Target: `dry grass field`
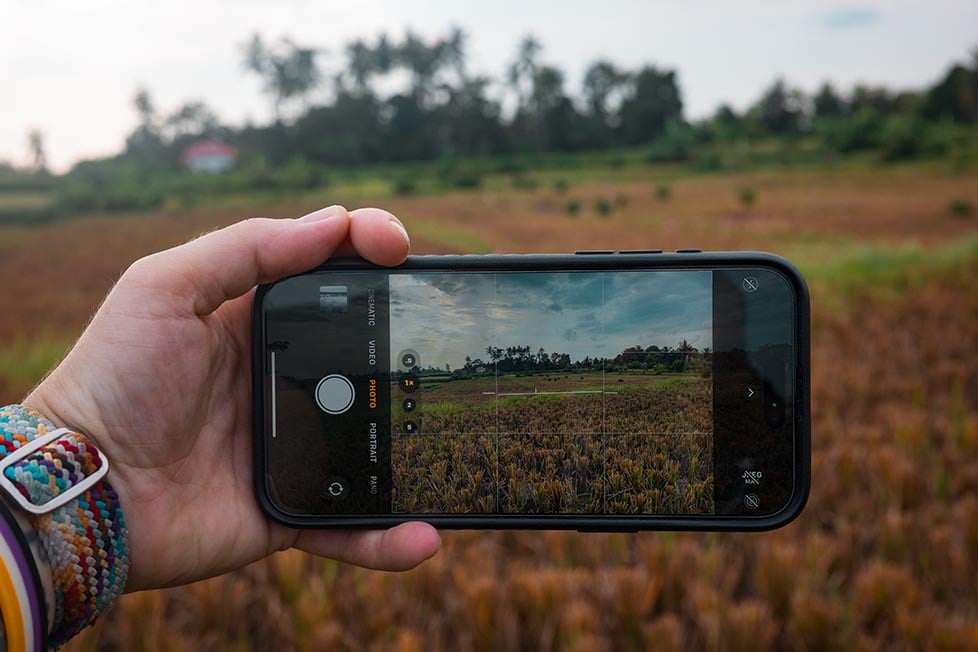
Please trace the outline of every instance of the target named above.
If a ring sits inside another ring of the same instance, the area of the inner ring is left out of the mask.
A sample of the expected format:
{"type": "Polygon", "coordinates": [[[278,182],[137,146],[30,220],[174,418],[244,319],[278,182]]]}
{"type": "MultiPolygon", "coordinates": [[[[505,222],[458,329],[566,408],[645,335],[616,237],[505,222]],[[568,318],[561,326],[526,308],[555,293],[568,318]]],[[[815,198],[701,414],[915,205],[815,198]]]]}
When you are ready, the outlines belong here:
{"type": "MultiPolygon", "coordinates": [[[[415,251],[564,251],[582,248],[745,248],[770,250],[796,260],[811,280],[813,301],[813,486],[809,505],[798,520],[782,530],[760,534],[505,532],[446,532],[439,556],[404,575],[365,571],[290,551],[226,576],[189,586],[128,596],[99,626],[71,644],[71,650],[518,650],[978,650],[978,217],[953,216],[947,204],[958,197],[978,205],[978,178],[917,167],[845,173],[809,171],[747,176],[701,176],[675,180],[668,202],[656,199],[655,179],[573,185],[564,195],[550,189],[478,191],[385,200],[415,234],[415,251]],[[597,198],[625,196],[608,216],[590,210],[597,198]],[[749,186],[757,192],[754,205],[746,209],[737,200],[738,189],[749,186]],[[584,207],[575,218],[563,209],[572,196],[584,207]]],[[[0,276],[19,311],[47,317],[43,327],[7,316],[0,323],[0,401],[15,401],[68,346],[113,280],[136,257],[238,218],[236,212],[92,217],[35,228],[0,227],[0,276]]],[[[312,206],[264,206],[264,214],[292,215],[312,206]]]]}
{"type": "MultiPolygon", "coordinates": [[[[420,434],[393,434],[393,510],[404,512],[537,513],[626,513],[694,514],[713,513],[711,381],[694,374],[662,376],[629,374],[570,373],[512,377],[468,379],[421,387],[416,395],[420,408],[409,417],[420,421],[420,434]],[[602,391],[602,383],[611,383],[604,394],[568,395],[532,394],[542,387],[544,391],[602,391]],[[494,393],[531,392],[526,395],[498,397],[494,393]],[[647,487],[651,476],[655,488],[647,487]]],[[[399,423],[408,416],[394,400],[392,423],[399,423]]]]}

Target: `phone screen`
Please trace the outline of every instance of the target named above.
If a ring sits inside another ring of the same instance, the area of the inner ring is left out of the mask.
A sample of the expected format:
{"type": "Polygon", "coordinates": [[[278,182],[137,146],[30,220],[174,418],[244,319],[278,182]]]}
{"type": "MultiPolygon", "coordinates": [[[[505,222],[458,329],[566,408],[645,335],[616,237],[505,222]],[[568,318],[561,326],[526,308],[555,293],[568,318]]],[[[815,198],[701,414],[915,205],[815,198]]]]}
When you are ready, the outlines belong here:
{"type": "Polygon", "coordinates": [[[263,297],[267,477],[270,497],[289,514],[428,515],[771,515],[786,505],[793,487],[794,361],[794,298],[789,282],[772,269],[741,269],[510,271],[322,271],[291,278],[272,286],[263,297]]]}

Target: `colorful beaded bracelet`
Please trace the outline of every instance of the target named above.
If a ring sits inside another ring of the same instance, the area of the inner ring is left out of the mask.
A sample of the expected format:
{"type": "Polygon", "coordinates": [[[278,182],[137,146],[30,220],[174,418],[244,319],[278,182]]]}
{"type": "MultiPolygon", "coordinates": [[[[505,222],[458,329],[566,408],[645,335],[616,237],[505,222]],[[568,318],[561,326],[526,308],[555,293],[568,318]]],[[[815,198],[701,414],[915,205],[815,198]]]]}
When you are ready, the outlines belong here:
{"type": "Polygon", "coordinates": [[[86,436],[64,429],[59,429],[35,411],[18,405],[0,407],[0,489],[12,511],[25,513],[41,541],[54,584],[54,616],[47,643],[56,649],[114,605],[123,592],[129,566],[127,533],[117,494],[103,477],[109,463],[86,436]]]}

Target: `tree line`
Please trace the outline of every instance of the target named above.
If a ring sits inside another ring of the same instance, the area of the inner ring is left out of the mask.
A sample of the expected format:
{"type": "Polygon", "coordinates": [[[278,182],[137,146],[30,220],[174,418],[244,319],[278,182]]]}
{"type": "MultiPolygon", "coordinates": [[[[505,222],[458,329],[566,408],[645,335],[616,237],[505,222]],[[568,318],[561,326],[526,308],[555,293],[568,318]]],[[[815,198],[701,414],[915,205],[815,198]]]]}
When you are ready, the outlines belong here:
{"type": "MultiPolygon", "coordinates": [[[[270,124],[233,128],[222,124],[215,113],[200,102],[191,102],[166,115],[159,114],[145,90],[134,101],[141,123],[127,141],[125,155],[148,165],[155,163],[177,169],[180,151],[191,140],[205,136],[218,137],[238,146],[244,159],[260,157],[274,167],[299,159],[326,166],[490,156],[531,152],[565,152],[607,148],[661,145],[660,159],[683,159],[683,145],[754,137],[818,135],[842,153],[880,145],[926,123],[978,123],[978,50],[967,64],[954,64],[935,85],[922,91],[899,91],[860,85],[845,93],[827,83],[810,96],[781,79],[775,80],[748,109],[740,112],[725,104],[711,117],[693,124],[686,120],[678,71],[650,64],[629,70],[603,58],[588,65],[576,93],[561,68],[546,59],[541,42],[528,35],[519,44],[504,73],[494,78],[469,71],[466,33],[456,27],[442,37],[427,41],[410,31],[400,40],[384,35],[347,44],[340,57],[327,58],[322,48],[300,45],[285,37],[271,44],[257,33],[241,48],[242,70],[259,77],[275,118],[270,124]]],[[[890,157],[909,156],[913,144],[894,142],[890,157]]]]}
{"type": "Polygon", "coordinates": [[[444,369],[431,366],[425,367],[415,367],[411,371],[420,375],[450,375],[455,379],[464,379],[489,374],[525,374],[555,372],[620,372],[628,370],[646,370],[658,373],[678,373],[692,369],[700,370],[712,360],[712,350],[708,347],[699,349],[684,339],[675,347],[651,345],[646,347],[639,345],[628,347],[613,357],[588,356],[574,361],[570,354],[556,351],[548,352],[542,346],[534,350],[530,345],[519,345],[503,347],[488,346],[485,350],[486,358],[466,356],[463,364],[454,368],[449,363],[444,369]]]}
{"type": "MultiPolygon", "coordinates": [[[[810,96],[781,78],[773,81],[748,108],[739,111],[726,104],[704,120],[688,120],[678,71],[650,63],[629,70],[605,58],[590,63],[580,80],[572,80],[546,56],[540,41],[530,35],[521,40],[504,71],[495,76],[473,73],[468,66],[467,35],[457,28],[429,41],[409,31],[400,40],[386,35],[352,41],[336,53],[283,38],[272,42],[257,33],[240,46],[241,73],[259,77],[274,118],[267,124],[227,125],[207,104],[192,100],[171,111],[161,111],[146,88],[136,93],[133,104],[139,120],[121,152],[109,158],[79,162],[64,179],[47,175],[43,135],[34,131],[29,138],[35,174],[25,175],[0,166],[0,188],[53,189],[58,194],[54,212],[152,209],[172,200],[187,206],[198,198],[234,192],[297,190],[324,186],[335,171],[363,165],[429,161],[445,164],[444,182],[453,187],[476,187],[485,171],[457,161],[494,160],[494,171],[519,175],[533,156],[626,148],[644,150],[647,162],[686,163],[703,170],[722,169],[719,153],[744,151],[743,144],[773,139],[785,144],[815,139],[821,156],[874,150],[884,162],[923,157],[967,157],[974,147],[978,110],[978,50],[967,62],[953,64],[935,84],[923,90],[899,91],[863,85],[844,91],[827,83],[810,96]],[[238,170],[211,180],[183,175],[181,156],[189,144],[203,138],[215,138],[238,148],[238,170]]],[[[395,191],[412,192],[413,181],[399,178],[395,191]]]]}
{"type": "Polygon", "coordinates": [[[272,167],[297,159],[325,165],[431,160],[449,157],[475,157],[524,152],[565,152],[650,142],[671,124],[683,121],[683,106],[676,72],[649,64],[631,72],[603,59],[588,67],[579,97],[570,93],[564,71],[544,59],[541,44],[530,35],[521,42],[504,75],[498,78],[470,73],[467,64],[466,35],[457,27],[444,37],[427,42],[409,31],[399,42],[383,34],[372,42],[357,40],[346,46],[341,64],[328,73],[323,50],[284,39],[271,44],[256,33],[242,49],[243,70],[260,78],[275,119],[268,125],[247,125],[237,130],[221,123],[214,112],[201,102],[190,102],[167,115],[158,112],[147,91],[139,91],[134,102],[140,124],[127,140],[125,155],[144,164],[155,162],[176,170],[181,150],[193,139],[212,135],[237,146],[245,159],[260,156],[272,167]]]}

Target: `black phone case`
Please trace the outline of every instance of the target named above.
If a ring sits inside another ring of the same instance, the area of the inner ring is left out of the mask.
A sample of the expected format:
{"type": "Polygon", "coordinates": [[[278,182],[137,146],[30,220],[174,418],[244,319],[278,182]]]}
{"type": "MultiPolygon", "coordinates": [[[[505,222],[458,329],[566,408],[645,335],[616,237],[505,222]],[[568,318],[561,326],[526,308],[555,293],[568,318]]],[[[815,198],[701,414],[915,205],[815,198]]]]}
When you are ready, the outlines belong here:
{"type": "MultiPolygon", "coordinates": [[[[273,284],[259,285],[254,296],[252,316],[253,434],[253,472],[256,497],[263,510],[274,520],[290,527],[313,528],[384,528],[410,521],[425,521],[438,528],[455,529],[555,529],[602,532],[631,532],[653,530],[691,531],[764,531],[784,526],[798,516],[807,502],[810,486],[810,301],[806,282],[797,268],[784,258],[764,252],[702,252],[696,249],[681,249],[671,254],[660,250],[596,251],[579,251],[574,254],[428,255],[410,257],[395,269],[452,271],[456,270],[485,271],[675,269],[717,269],[750,266],[767,268],[779,273],[789,282],[795,293],[797,338],[796,432],[794,456],[796,484],[788,505],[776,514],[763,516],[550,515],[454,515],[420,514],[409,517],[397,515],[294,515],[279,510],[268,497],[265,468],[265,455],[264,356],[263,326],[261,310],[263,296],[273,284]]],[[[358,259],[336,259],[310,271],[386,269],[358,259]]]]}

